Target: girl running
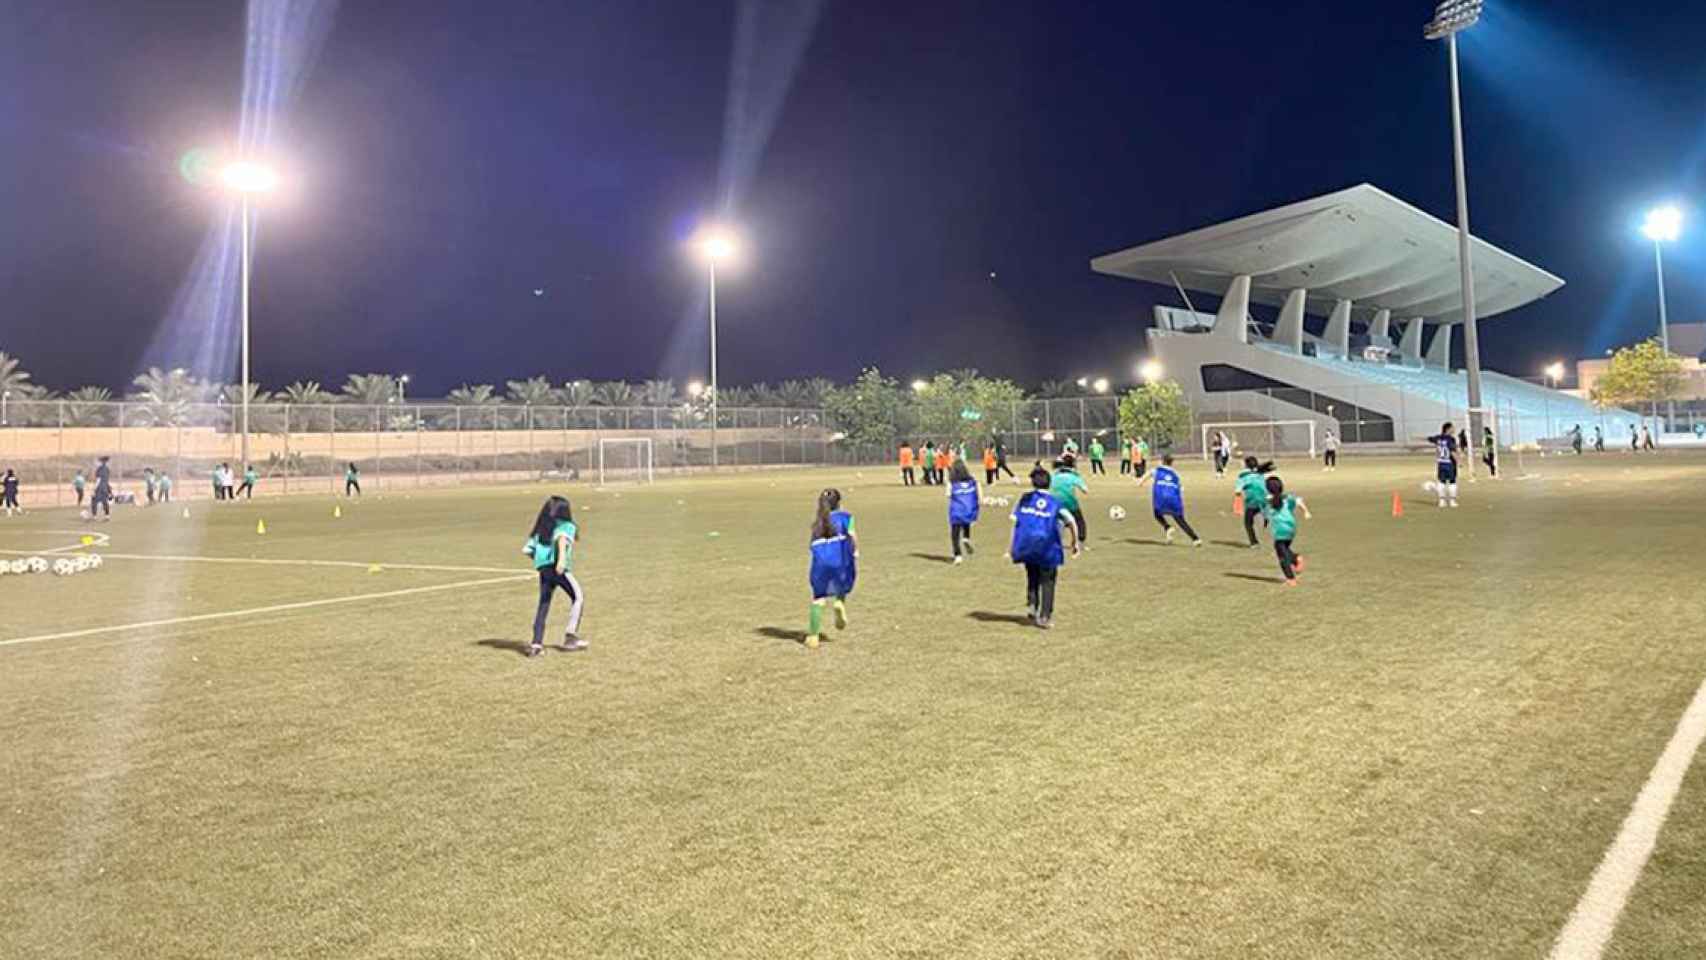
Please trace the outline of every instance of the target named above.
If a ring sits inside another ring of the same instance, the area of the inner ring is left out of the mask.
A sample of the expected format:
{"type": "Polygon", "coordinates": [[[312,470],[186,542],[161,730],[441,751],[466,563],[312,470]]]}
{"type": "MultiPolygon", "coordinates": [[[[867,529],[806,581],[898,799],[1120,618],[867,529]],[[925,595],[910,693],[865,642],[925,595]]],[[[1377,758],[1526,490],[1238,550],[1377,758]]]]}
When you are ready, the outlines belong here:
{"type": "Polygon", "coordinates": [[[1244,460],[1245,469],[1237,476],[1237,488],[1242,497],[1244,526],[1250,548],[1256,548],[1259,543],[1254,524],[1256,517],[1263,515],[1263,504],[1267,497],[1263,476],[1273,470],[1273,462],[1259,463],[1254,456],[1246,456],[1244,460]]]}
{"type": "Polygon", "coordinates": [[[83,470],[80,468],[75,471],[72,484],[76,498],[76,503],[78,507],[82,506],[85,498],[86,478],[83,470]]]}
{"type": "Polygon", "coordinates": [[[578,528],[573,521],[570,501],[560,496],[551,496],[541,508],[524,549],[531,558],[539,577],[539,592],[531,642],[526,655],[531,658],[543,654],[543,636],[554,592],[560,588],[568,595],[571,605],[562,649],[572,652],[587,649],[587,643],[577,636],[584,603],[584,593],[571,572],[573,548],[578,541],[578,528]]]}
{"type": "Polygon", "coordinates": [[[1039,463],[1030,473],[1032,490],[1020,498],[1011,515],[1014,528],[1009,554],[1013,562],[1023,564],[1026,570],[1027,592],[1027,612],[1032,622],[1041,629],[1050,629],[1052,625],[1058,570],[1065,562],[1064,538],[1071,543],[1071,553],[1076,557],[1080,551],[1073,516],[1059,504],[1049,489],[1053,478],[1039,463]]]}
{"type": "Polygon", "coordinates": [[[965,463],[962,459],[954,463],[950,471],[950,483],[948,493],[948,517],[951,529],[951,540],[954,565],[962,563],[962,539],[966,555],[973,553],[974,549],[971,538],[972,526],[978,519],[980,510],[979,489],[965,463]]]}
{"type": "Polygon", "coordinates": [[[845,598],[853,589],[856,579],[857,543],[852,515],[840,509],[841,493],[830,487],[822,492],[818,498],[816,514],[811,529],[811,562],[809,578],[813,596],[805,645],[816,650],[821,639],[822,616],[825,607],[832,607],[837,630],[847,627],[845,598]]]}
{"type": "Polygon", "coordinates": [[[251,464],[247,464],[243,472],[242,477],[243,482],[232,495],[232,499],[236,499],[237,495],[241,494],[247,499],[252,500],[252,496],[255,485],[259,478],[258,470],[251,464]]]}
{"type": "Polygon", "coordinates": [[[1184,515],[1181,480],[1173,467],[1173,456],[1169,453],[1162,456],[1162,464],[1155,469],[1153,476],[1153,514],[1156,520],[1164,529],[1166,542],[1173,542],[1173,531],[1168,522],[1170,517],[1192,540],[1194,546],[1200,547],[1204,544],[1189,524],[1184,515]]]}
{"type": "Polygon", "coordinates": [[[346,469],[346,481],[345,494],[346,498],[353,496],[359,497],[362,492],[359,480],[359,471],[356,463],[348,462],[346,469]]]}
{"type": "Polygon", "coordinates": [[[1304,558],[1294,552],[1292,545],[1296,534],[1296,513],[1300,511],[1305,518],[1310,518],[1311,514],[1302,499],[1285,493],[1283,481],[1278,476],[1269,476],[1264,484],[1268,495],[1262,502],[1262,508],[1273,530],[1275,552],[1287,587],[1297,587],[1297,575],[1304,570],[1304,558]]]}

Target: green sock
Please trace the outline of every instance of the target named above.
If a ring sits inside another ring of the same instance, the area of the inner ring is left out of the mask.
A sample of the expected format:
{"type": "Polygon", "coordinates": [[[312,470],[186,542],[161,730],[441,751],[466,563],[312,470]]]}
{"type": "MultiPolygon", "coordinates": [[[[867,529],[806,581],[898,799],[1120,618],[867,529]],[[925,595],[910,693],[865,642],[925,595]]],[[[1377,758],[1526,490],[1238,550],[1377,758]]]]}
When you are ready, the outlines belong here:
{"type": "Polygon", "coordinates": [[[810,607],[808,634],[815,636],[821,634],[821,625],[823,606],[815,600],[810,607]]]}

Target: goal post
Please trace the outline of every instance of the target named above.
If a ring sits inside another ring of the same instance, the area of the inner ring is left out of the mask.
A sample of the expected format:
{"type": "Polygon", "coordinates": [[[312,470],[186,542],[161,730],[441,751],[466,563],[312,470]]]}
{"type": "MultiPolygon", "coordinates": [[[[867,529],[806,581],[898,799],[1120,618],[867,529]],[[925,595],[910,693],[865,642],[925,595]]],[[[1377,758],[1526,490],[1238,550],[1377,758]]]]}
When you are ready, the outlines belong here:
{"type": "Polygon", "coordinates": [[[1244,421],[1210,422],[1201,424],[1202,457],[1205,461],[1211,458],[1213,446],[1212,440],[1215,432],[1222,432],[1231,440],[1234,452],[1269,456],[1306,454],[1312,460],[1318,453],[1317,420],[1271,420],[1267,421],[1244,421]]]}
{"type": "Polygon", "coordinates": [[[601,486],[613,482],[653,483],[654,477],[653,445],[651,438],[600,438],[598,450],[598,481],[601,486]]]}

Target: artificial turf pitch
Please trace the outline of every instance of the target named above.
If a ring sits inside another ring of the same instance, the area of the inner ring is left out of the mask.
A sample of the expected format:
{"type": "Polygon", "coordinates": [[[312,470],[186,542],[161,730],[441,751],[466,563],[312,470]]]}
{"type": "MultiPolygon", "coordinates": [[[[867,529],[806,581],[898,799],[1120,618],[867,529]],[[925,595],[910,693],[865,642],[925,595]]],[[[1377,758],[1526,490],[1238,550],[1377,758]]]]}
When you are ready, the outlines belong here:
{"type": "MultiPolygon", "coordinates": [[[[119,511],[103,569],[73,577],[0,577],[0,957],[1541,957],[1548,951],[1706,672],[1699,495],[1706,457],[1668,455],[1529,459],[1534,478],[1463,484],[1463,507],[1439,511],[1421,489],[1429,462],[1348,457],[1337,473],[1282,461],[1281,472],[1315,512],[1296,543],[1309,562],[1300,589],[1281,587],[1271,549],[1243,550],[1228,483],[1185,463],[1186,505],[1207,546],[1163,545],[1142,495],[1117,476],[1089,478],[1090,552],[1063,571],[1054,631],[1023,625],[1023,571],[1004,561],[1006,509],[986,507],[974,559],[951,567],[941,488],[901,488],[888,469],[751,473],[604,490],[573,484],[590,652],[522,658],[537,587],[518,551],[547,486],[387,493],[333,512],[326,497],[119,511]],[[857,519],[862,556],[849,629],[806,651],[806,538],[816,491],[839,485],[857,519]],[[346,562],[348,566],[120,558],[137,555],[346,562]]],[[[1695,760],[1606,956],[1706,957],[1706,762],[1695,760]]],[[[0,549],[38,551],[75,544],[84,527],[69,510],[0,520],[0,549]]]]}

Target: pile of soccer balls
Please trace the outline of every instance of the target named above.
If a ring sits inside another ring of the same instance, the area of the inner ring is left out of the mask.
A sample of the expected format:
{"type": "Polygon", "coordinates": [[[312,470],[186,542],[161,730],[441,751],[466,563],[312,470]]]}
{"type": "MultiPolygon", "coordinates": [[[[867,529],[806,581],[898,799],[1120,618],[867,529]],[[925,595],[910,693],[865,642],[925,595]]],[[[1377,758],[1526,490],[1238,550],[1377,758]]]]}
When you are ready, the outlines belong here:
{"type": "Polygon", "coordinates": [[[1010,501],[1005,497],[987,495],[982,498],[982,504],[986,506],[995,507],[1001,507],[1008,506],[1010,501]]]}
{"type": "Polygon", "coordinates": [[[1124,520],[1127,515],[1125,508],[1117,504],[1109,506],[1108,513],[1110,520],[1119,521],[1124,520]]]}
{"type": "Polygon", "coordinates": [[[53,560],[51,566],[47,558],[39,557],[22,558],[0,563],[0,574],[20,575],[46,573],[50,571],[59,576],[68,576],[100,568],[102,564],[102,558],[98,555],[89,554],[72,557],[63,557],[53,560]]]}

